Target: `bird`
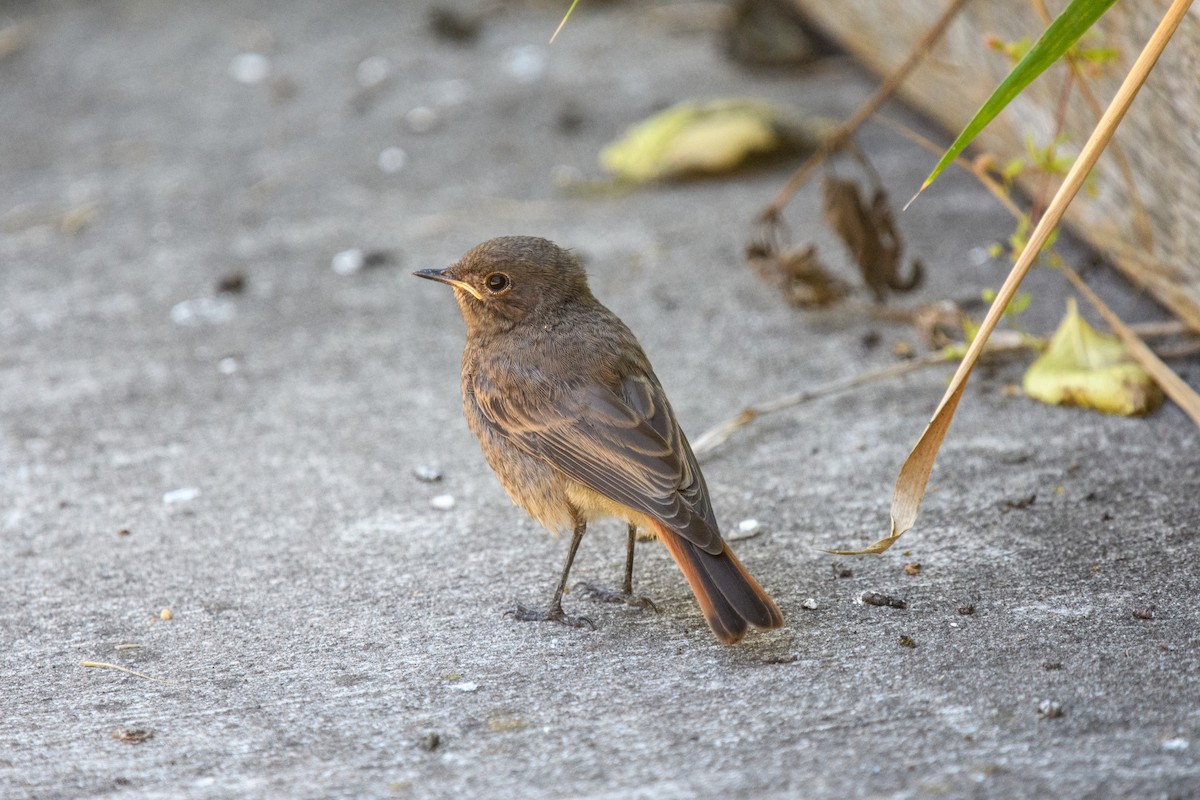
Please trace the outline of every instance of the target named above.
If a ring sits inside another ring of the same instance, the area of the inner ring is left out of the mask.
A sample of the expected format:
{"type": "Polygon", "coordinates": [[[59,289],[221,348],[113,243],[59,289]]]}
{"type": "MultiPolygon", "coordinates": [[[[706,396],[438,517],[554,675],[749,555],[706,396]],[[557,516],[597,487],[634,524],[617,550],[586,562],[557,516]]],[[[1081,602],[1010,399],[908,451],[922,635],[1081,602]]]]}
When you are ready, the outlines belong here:
{"type": "Polygon", "coordinates": [[[445,269],[424,269],[414,275],[451,286],[466,327],[461,379],[462,403],[468,426],[479,441],[483,454],[512,501],[552,532],[572,531],[566,560],[549,606],[540,610],[519,606],[509,614],[519,620],[556,622],[575,627],[593,626],[587,618],[567,616],[561,604],[571,567],[589,522],[609,517],[627,523],[625,578],[620,592],[594,591],[599,598],[646,606],[651,602],[633,595],[633,557],[639,530],[661,541],[682,572],[716,640],[730,645],[743,639],[749,628],[770,629],[784,625],[779,607],[739,562],[722,536],[699,465],[646,354],[629,328],[592,295],[582,263],[570,252],[542,237],[506,236],[484,241],[445,269]]]}

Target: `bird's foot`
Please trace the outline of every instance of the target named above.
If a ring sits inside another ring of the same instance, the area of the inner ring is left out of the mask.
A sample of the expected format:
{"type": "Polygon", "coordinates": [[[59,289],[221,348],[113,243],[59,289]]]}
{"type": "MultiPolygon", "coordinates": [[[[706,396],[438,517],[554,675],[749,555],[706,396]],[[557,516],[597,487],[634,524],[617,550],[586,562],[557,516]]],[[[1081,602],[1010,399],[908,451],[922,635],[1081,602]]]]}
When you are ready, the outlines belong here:
{"type": "Polygon", "coordinates": [[[635,595],[631,593],[607,588],[584,582],[579,582],[572,589],[582,597],[598,602],[623,604],[643,609],[648,609],[658,612],[657,605],[648,597],[635,595]]]}
{"type": "Polygon", "coordinates": [[[553,622],[575,628],[587,628],[595,631],[596,627],[591,620],[585,617],[573,617],[566,615],[560,604],[545,610],[533,609],[518,604],[515,609],[506,612],[505,616],[519,621],[534,622],[553,622]]]}

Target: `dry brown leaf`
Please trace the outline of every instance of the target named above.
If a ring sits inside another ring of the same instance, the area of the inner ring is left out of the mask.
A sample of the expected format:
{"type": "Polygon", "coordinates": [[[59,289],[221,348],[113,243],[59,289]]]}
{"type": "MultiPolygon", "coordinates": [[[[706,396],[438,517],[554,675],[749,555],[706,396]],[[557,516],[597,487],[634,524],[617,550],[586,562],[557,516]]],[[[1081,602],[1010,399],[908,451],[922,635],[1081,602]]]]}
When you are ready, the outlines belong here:
{"type": "Polygon", "coordinates": [[[824,217],[827,224],[843,241],[859,269],[865,283],[880,303],[884,302],[889,291],[906,292],[916,288],[923,276],[923,267],[919,261],[913,261],[908,278],[902,278],[900,273],[904,244],[894,219],[886,193],[881,187],[876,188],[869,204],[864,203],[856,182],[827,176],[822,183],[824,217]]]}
{"type": "Polygon", "coordinates": [[[815,245],[804,248],[790,248],[779,252],[748,249],[747,260],[765,282],[776,287],[792,307],[799,308],[827,307],[841,301],[849,292],[849,287],[842,281],[833,276],[817,258],[815,245]]]}

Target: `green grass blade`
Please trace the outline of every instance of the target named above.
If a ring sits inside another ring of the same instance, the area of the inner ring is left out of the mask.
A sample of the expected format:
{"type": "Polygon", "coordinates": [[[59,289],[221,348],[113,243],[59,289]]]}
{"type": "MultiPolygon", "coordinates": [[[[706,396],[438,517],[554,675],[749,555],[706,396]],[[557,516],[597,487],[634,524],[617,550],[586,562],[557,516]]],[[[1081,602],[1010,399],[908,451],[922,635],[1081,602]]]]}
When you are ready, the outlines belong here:
{"type": "Polygon", "coordinates": [[[1117,0],[1074,0],[1049,27],[982,106],[940,160],[916,194],[927,188],[946,167],[951,164],[985,127],[1029,84],[1053,64],[1114,4],[1117,0]]]}
{"type": "Polygon", "coordinates": [[[573,0],[573,1],[556,29],[550,38],[549,44],[553,44],[558,35],[564,27],[575,8],[578,4],[579,0],[573,0]]]}

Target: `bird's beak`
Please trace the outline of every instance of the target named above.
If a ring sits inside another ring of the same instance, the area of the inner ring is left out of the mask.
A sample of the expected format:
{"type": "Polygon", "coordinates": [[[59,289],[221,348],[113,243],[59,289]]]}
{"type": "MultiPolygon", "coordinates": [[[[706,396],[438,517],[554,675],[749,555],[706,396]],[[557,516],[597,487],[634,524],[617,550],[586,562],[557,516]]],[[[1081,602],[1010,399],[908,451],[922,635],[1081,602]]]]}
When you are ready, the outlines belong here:
{"type": "Polygon", "coordinates": [[[434,269],[419,270],[413,273],[415,276],[432,280],[444,283],[467,292],[479,300],[483,300],[481,293],[471,285],[455,278],[451,268],[449,267],[440,270],[434,269]]]}

